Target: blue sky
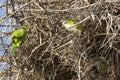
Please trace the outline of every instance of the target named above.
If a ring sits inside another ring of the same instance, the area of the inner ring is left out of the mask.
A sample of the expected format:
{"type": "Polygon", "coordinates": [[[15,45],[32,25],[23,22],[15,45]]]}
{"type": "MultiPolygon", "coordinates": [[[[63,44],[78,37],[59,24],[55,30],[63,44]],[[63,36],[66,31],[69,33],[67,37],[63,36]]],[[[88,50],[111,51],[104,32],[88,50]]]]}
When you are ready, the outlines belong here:
{"type": "MultiPolygon", "coordinates": [[[[5,11],[3,8],[0,8],[0,18],[4,15],[5,11]]],[[[0,56],[5,52],[3,51],[1,45],[0,47],[0,56]]],[[[0,4],[4,4],[5,3],[4,0],[0,0],[0,4]]],[[[5,29],[2,27],[0,27],[0,31],[4,31],[3,30],[5,29]]],[[[1,35],[3,34],[0,32],[0,36],[1,35]]],[[[1,43],[1,38],[0,40],[0,45],[1,43]]]]}
{"type": "MultiPolygon", "coordinates": [[[[0,8],[0,19],[4,14],[4,9],[2,8],[0,8]]],[[[5,3],[4,0],[0,0],[0,4],[4,4],[5,3]]]]}
{"type": "MultiPolygon", "coordinates": [[[[6,64],[5,63],[6,62],[2,62],[0,63],[5,64],[4,66],[0,66],[0,71],[2,71],[9,68],[10,65],[6,64]]],[[[2,48],[1,43],[2,45],[2,40],[0,38],[0,56],[3,55],[4,51],[2,48]]],[[[3,38],[3,43],[8,44],[9,43],[8,38],[8,36],[7,36],[3,38]]],[[[0,18],[4,15],[5,11],[3,8],[0,8],[0,18]]],[[[5,4],[5,1],[4,3],[5,0],[0,0],[0,4],[5,4]]],[[[0,31],[6,31],[4,30],[6,29],[0,26],[0,31]]],[[[2,33],[0,32],[0,36],[2,36],[2,33]]]]}
{"type": "MultiPolygon", "coordinates": [[[[4,44],[5,44],[7,45],[10,44],[10,41],[8,36],[4,37],[3,39],[0,39],[0,56],[3,55],[4,52],[2,48],[2,45],[1,44],[2,44],[2,40],[4,44]]],[[[0,31],[10,32],[11,29],[6,27],[2,27],[0,26],[0,31]]],[[[5,9],[4,8],[0,8],[0,18],[2,18],[2,16],[4,16],[5,13],[5,9]]],[[[4,5],[5,4],[5,0],[0,0],[0,4],[4,5]]],[[[3,34],[2,32],[0,32],[0,36],[2,36],[3,34]]],[[[7,23],[7,21],[4,24],[7,23]]],[[[1,25],[1,24],[0,25],[1,25]]]]}

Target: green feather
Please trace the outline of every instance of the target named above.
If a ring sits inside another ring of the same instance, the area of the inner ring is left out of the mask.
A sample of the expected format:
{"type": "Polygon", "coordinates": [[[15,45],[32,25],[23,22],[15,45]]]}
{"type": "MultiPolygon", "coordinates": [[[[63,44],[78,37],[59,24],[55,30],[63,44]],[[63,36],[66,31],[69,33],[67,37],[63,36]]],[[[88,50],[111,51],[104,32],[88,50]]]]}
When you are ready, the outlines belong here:
{"type": "Polygon", "coordinates": [[[15,51],[16,51],[17,47],[15,44],[14,47],[13,45],[10,53],[10,55],[14,55],[15,51]]]}
{"type": "Polygon", "coordinates": [[[12,48],[10,53],[12,56],[15,52],[18,46],[19,48],[21,41],[22,40],[16,39],[14,39],[12,43],[12,48]]]}
{"type": "Polygon", "coordinates": [[[21,42],[25,41],[26,33],[27,30],[28,32],[29,28],[28,26],[24,26],[20,29],[16,30],[11,34],[10,39],[12,42],[12,48],[10,53],[13,55],[15,52],[18,46],[19,47],[21,43],[21,42]]]}
{"type": "Polygon", "coordinates": [[[21,28],[28,31],[29,29],[29,27],[28,26],[24,26],[21,28]]]}
{"type": "Polygon", "coordinates": [[[79,24],[75,26],[77,28],[75,29],[80,29],[81,28],[79,24]]]}
{"type": "Polygon", "coordinates": [[[25,34],[27,30],[28,32],[29,28],[28,26],[24,26],[20,29],[16,30],[11,34],[10,38],[11,40],[16,37],[17,38],[19,38],[22,37],[20,38],[25,37],[25,34]]]}
{"type": "Polygon", "coordinates": [[[10,37],[11,39],[11,40],[16,37],[22,37],[24,34],[24,30],[23,29],[19,29],[17,30],[16,30],[12,33],[10,37]]]}
{"type": "Polygon", "coordinates": [[[64,23],[72,25],[73,23],[74,25],[74,21],[72,20],[68,20],[64,23]]]}

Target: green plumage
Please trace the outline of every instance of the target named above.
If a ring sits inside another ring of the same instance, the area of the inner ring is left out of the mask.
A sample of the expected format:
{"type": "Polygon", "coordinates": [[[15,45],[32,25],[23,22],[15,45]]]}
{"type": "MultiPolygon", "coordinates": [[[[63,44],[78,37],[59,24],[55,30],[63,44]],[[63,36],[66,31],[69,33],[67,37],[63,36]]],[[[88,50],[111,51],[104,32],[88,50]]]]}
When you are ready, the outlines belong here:
{"type": "Polygon", "coordinates": [[[12,43],[12,48],[10,53],[12,56],[15,52],[17,48],[18,47],[19,47],[21,43],[25,41],[26,34],[26,30],[27,32],[29,28],[27,27],[29,26],[24,26],[20,29],[16,30],[11,34],[10,39],[12,43]]]}
{"type": "Polygon", "coordinates": [[[66,19],[65,24],[69,24],[70,25],[75,24],[73,20],[67,20],[66,19]]]}
{"type": "Polygon", "coordinates": [[[17,46],[15,45],[13,46],[12,44],[12,48],[10,53],[12,56],[15,52],[17,48],[17,46]]]}
{"type": "Polygon", "coordinates": [[[80,24],[76,23],[72,20],[65,20],[67,21],[63,21],[63,23],[62,23],[65,28],[67,31],[76,33],[77,35],[81,35],[82,31],[81,26],[80,24]]]}

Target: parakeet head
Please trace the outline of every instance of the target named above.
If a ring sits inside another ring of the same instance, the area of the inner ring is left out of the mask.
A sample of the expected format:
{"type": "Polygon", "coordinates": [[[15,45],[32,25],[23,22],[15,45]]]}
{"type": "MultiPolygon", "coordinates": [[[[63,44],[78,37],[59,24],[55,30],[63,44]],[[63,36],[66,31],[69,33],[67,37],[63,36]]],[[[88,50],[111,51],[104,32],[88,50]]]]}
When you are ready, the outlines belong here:
{"type": "Polygon", "coordinates": [[[74,23],[74,21],[72,20],[67,20],[66,19],[65,24],[73,25],[74,23]]]}
{"type": "Polygon", "coordinates": [[[70,31],[71,32],[75,32],[79,30],[76,28],[75,23],[73,20],[67,20],[62,23],[66,30],[70,31]]]}
{"type": "Polygon", "coordinates": [[[29,30],[29,27],[28,26],[24,26],[21,28],[27,31],[29,30]]]}
{"type": "Polygon", "coordinates": [[[65,20],[67,21],[63,21],[63,23],[62,23],[66,30],[71,31],[71,27],[72,29],[74,25],[74,21],[72,20],[65,20]]]}

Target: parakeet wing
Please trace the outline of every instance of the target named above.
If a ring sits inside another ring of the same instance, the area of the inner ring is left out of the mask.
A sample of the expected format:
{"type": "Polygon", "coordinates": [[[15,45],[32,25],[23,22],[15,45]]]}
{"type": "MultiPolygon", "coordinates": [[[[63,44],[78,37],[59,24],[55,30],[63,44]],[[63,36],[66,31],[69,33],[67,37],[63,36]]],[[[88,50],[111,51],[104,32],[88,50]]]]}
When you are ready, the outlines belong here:
{"type": "Polygon", "coordinates": [[[12,41],[12,48],[10,53],[12,56],[15,52],[17,48],[18,46],[19,48],[20,44],[23,40],[23,38],[19,37],[15,37],[12,41]]]}
{"type": "Polygon", "coordinates": [[[15,46],[19,47],[21,42],[22,42],[22,38],[14,38],[12,42],[12,46],[17,45],[15,46]]]}

